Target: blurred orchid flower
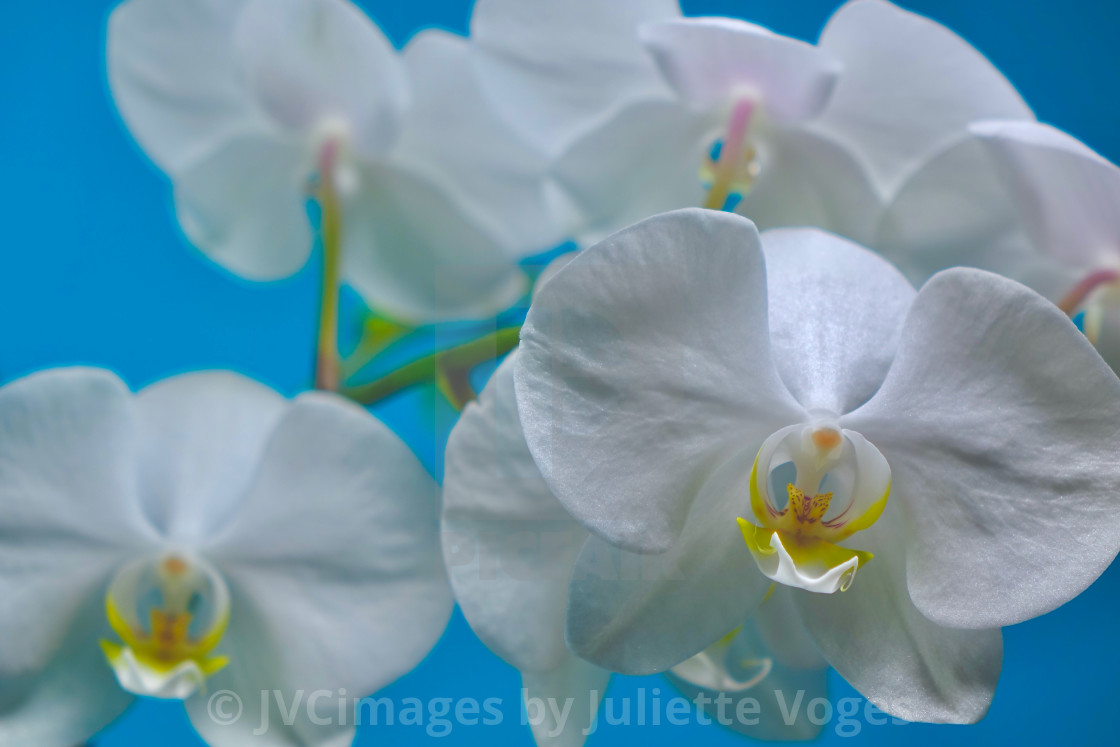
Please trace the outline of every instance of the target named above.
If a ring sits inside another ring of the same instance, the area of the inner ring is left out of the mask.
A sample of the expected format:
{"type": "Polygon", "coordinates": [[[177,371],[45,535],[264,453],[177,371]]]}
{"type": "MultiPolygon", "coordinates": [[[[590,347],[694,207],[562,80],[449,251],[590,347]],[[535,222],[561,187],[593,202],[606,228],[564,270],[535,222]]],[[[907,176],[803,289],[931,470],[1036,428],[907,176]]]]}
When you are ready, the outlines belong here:
{"type": "Polygon", "coordinates": [[[437,543],[437,487],[403,442],[365,411],[333,395],[309,393],[291,401],[248,379],[225,373],[190,374],[171,378],[132,395],[112,373],[89,369],[58,369],[28,376],[0,389],[0,509],[4,531],[0,539],[0,593],[7,602],[0,623],[0,692],[5,693],[0,742],[60,747],[82,742],[119,714],[136,695],[184,700],[193,725],[210,745],[268,744],[349,745],[353,719],[322,727],[301,708],[293,722],[261,696],[278,690],[290,704],[300,690],[326,689],[348,701],[371,693],[408,671],[430,650],[446,625],[453,604],[437,543]],[[245,711],[227,726],[207,714],[207,692],[225,690],[238,695],[245,711]],[[250,735],[262,722],[262,705],[271,709],[268,735],[250,735]]]}
{"type": "Polygon", "coordinates": [[[607,4],[588,0],[478,0],[472,23],[480,82],[497,110],[524,136],[558,159],[553,173],[568,199],[568,223],[581,240],[591,242],[635,221],[666,210],[691,206],[734,207],[763,226],[812,225],[870,242],[886,195],[943,141],[979,117],[1032,118],[1032,114],[1010,84],[974,49],[946,28],[881,0],[853,0],[835,13],[816,47],[731,18],[681,18],[676,0],[619,0],[607,4]]]}
{"type": "MultiPolygon", "coordinates": [[[[574,656],[565,645],[564,624],[572,575],[580,550],[592,535],[569,515],[549,489],[533,461],[519,423],[514,388],[515,350],[498,368],[476,401],[466,408],[448,440],[444,486],[443,543],[450,579],[458,602],[475,632],[493,651],[521,671],[526,699],[574,704],[562,721],[547,706],[531,724],[537,745],[581,746],[609,681],[610,672],[574,656]]],[[[785,704],[793,701],[796,689],[806,689],[811,696],[824,693],[824,662],[788,640],[797,635],[798,619],[787,615],[780,599],[764,606],[758,617],[672,671],[675,683],[692,697],[703,690],[713,697],[726,692],[731,700],[750,696],[760,701],[758,724],[734,723],[745,734],[765,738],[810,738],[820,729],[800,718],[787,725],[779,713],[775,691],[782,689],[785,704]]]]}
{"type": "Polygon", "coordinates": [[[1120,370],[1120,169],[1082,143],[1051,126],[1025,122],[990,121],[973,124],[972,130],[986,147],[1006,187],[1031,246],[1062,269],[1070,280],[1052,296],[1062,309],[1076,320],[1113,369],[1120,370]]]}
{"type": "Polygon", "coordinates": [[[543,173],[547,162],[502,125],[487,107],[475,83],[466,40],[436,30],[420,34],[399,55],[369,18],[346,0],[126,0],[111,14],[108,33],[108,72],[112,93],[125,122],[144,150],[173,181],[178,218],[188,238],[211,258],[236,274],[254,280],[282,279],[304,266],[313,244],[305,203],[315,193],[321,205],[327,269],[352,284],[373,308],[412,323],[452,318],[484,317],[512,305],[528,285],[515,260],[553,245],[560,238],[548,220],[543,173]]]}
{"type": "Polygon", "coordinates": [[[1120,170],[1076,139],[1048,125],[1026,120],[983,120],[972,123],[965,135],[947,144],[903,182],[884,214],[877,232],[876,248],[904,271],[917,284],[950,266],[970,266],[992,271],[1024,283],[1055,302],[1078,323],[1114,369],[1120,368],[1120,340],[1117,330],[1120,283],[1120,212],[1114,207],[1120,190],[1120,170]]]}
{"type": "Polygon", "coordinates": [[[518,408],[527,443],[553,494],[593,535],[577,557],[567,616],[567,640],[575,653],[598,665],[628,674],[664,670],[708,647],[753,613],[772,581],[789,587],[807,632],[830,664],[873,703],[894,716],[914,721],[973,722],[990,704],[1001,664],[1001,627],[1048,612],[1078,594],[1106,568],[1120,547],[1116,494],[1120,382],[1071,321],[1045,299],[1013,281],[973,269],[949,269],[916,291],[887,261],[838,237],[810,229],[771,231],[761,239],[751,222],[727,213],[691,209],[651,218],[585,251],[540,288],[523,330],[515,374],[518,408]],[[595,572],[604,562],[643,569],[639,579],[611,579],[595,572]]]}

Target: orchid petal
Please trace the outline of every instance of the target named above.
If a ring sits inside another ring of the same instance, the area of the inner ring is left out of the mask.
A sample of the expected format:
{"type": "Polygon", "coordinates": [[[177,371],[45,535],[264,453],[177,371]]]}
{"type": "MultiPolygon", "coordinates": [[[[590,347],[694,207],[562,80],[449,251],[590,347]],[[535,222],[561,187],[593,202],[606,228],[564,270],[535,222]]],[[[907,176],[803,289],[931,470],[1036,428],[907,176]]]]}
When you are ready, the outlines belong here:
{"type": "Polygon", "coordinates": [[[792,127],[767,129],[757,140],[758,176],[735,208],[735,212],[756,222],[759,231],[785,226],[816,226],[860,242],[870,242],[881,211],[881,202],[865,170],[852,152],[824,134],[792,127]]]}
{"type": "Polygon", "coordinates": [[[67,367],[33,374],[0,388],[0,504],[3,508],[3,530],[0,534],[0,594],[6,611],[0,622],[0,724],[0,742],[15,744],[71,744],[85,740],[119,714],[132,699],[117,686],[96,641],[109,630],[104,614],[104,590],[114,567],[130,555],[155,543],[157,535],[145,517],[136,486],[137,433],[131,395],[119,379],[106,371],[67,367]]]}
{"type": "Polygon", "coordinates": [[[782,385],[770,355],[764,267],[757,233],[751,222],[731,214],[693,209],[650,218],[580,253],[540,289],[525,322],[515,378],[519,410],[529,447],[552,491],[577,520],[607,540],[631,551],[660,552],[671,548],[708,473],[744,442],[757,445],[779,426],[799,417],[799,408],[782,385]]]}
{"type": "Polygon", "coordinates": [[[3,508],[3,533],[0,537],[0,595],[5,601],[6,614],[0,620],[0,636],[8,643],[0,648],[0,677],[33,676],[49,663],[75,623],[80,604],[107,583],[113,567],[130,553],[156,542],[156,535],[143,513],[136,485],[137,435],[131,396],[122,382],[109,372],[71,367],[36,373],[0,388],[0,504],[3,508]]]}
{"type": "Polygon", "coordinates": [[[522,677],[526,706],[534,698],[543,705],[538,714],[530,714],[530,725],[537,747],[581,747],[586,739],[585,733],[590,731],[608,684],[611,673],[569,654],[560,665],[544,672],[525,672],[522,677]],[[562,712],[570,704],[565,720],[558,720],[553,708],[559,708],[562,712]]]}
{"type": "MultiPolygon", "coordinates": [[[[261,460],[253,486],[234,515],[202,550],[220,568],[231,589],[232,619],[252,617],[252,626],[228,632],[231,678],[266,672],[283,692],[345,689],[356,698],[369,694],[407,672],[425,656],[441,634],[450,614],[452,601],[439,550],[437,488],[411,452],[388,428],[357,406],[333,395],[310,393],[297,398],[279,422],[261,460]],[[247,636],[263,642],[239,649],[247,636]],[[330,620],[329,636],[324,634],[324,620],[330,620]]],[[[255,689],[239,693],[259,697],[255,689]]]]}
{"type": "Polygon", "coordinates": [[[415,99],[402,128],[402,136],[392,155],[396,160],[426,171],[452,191],[470,215],[492,228],[512,257],[518,257],[551,248],[564,238],[550,215],[546,178],[548,161],[519,137],[504,123],[484,98],[472,65],[473,51],[466,39],[438,30],[426,30],[413,38],[403,52],[403,59],[412,80],[415,99]]]}
{"type": "Polygon", "coordinates": [[[855,154],[828,136],[801,127],[766,128],[756,140],[758,176],[734,210],[755,222],[760,230],[793,226],[812,226],[836,233],[862,243],[870,241],[883,206],[869,177],[855,154]]]}
{"type": "Polygon", "coordinates": [[[444,485],[443,550],[455,596],[474,632],[496,653],[522,671],[542,672],[563,665],[570,655],[564,643],[564,623],[569,584],[576,557],[589,534],[569,516],[549,490],[530,455],[517,416],[513,377],[516,351],[498,367],[476,402],[469,404],[451,433],[447,445],[444,485]]]}
{"type": "Polygon", "coordinates": [[[895,361],[880,391],[864,407],[842,420],[844,426],[858,430],[884,453],[894,477],[893,502],[903,503],[908,535],[906,567],[910,594],[918,610],[938,624],[972,628],[991,628],[1012,624],[1048,612],[1081,592],[1108,566],[1120,548],[1120,525],[1115,493],[1120,471],[1115,455],[1120,447],[1120,382],[1076,327],[1051,303],[1015,282],[977,270],[955,269],[938,274],[920,290],[907,319],[895,361]]]}
{"type": "Polygon", "coordinates": [[[730,18],[683,18],[652,22],[641,27],[638,35],[657,61],[663,75],[681,99],[693,106],[701,108],[729,106],[739,96],[754,96],[764,116],[776,122],[788,123],[812,118],[823,109],[841,71],[839,62],[813,45],[788,37],[780,36],[760,26],[730,18]]]}
{"type": "MultiPolygon", "coordinates": [[[[248,743],[265,747],[348,747],[354,740],[356,718],[349,705],[366,694],[349,689],[338,680],[328,686],[314,687],[301,674],[288,669],[289,656],[299,650],[318,651],[320,645],[332,641],[341,618],[330,618],[329,626],[324,619],[312,628],[305,627],[310,620],[304,615],[275,619],[276,605],[260,605],[248,589],[235,580],[230,588],[238,606],[221,645],[232,653],[228,666],[207,679],[207,692],[199,692],[184,702],[192,725],[208,746],[215,747],[239,747],[248,743]],[[307,699],[317,693],[326,695],[309,704],[307,699]],[[227,714],[237,717],[230,719],[216,718],[227,714]],[[320,723],[312,723],[310,715],[316,716],[320,723]]],[[[301,596],[301,601],[291,600],[293,608],[322,603],[301,596]]],[[[266,592],[270,596],[287,592],[282,586],[266,592]]]]}
{"type": "MultiPolygon", "coordinates": [[[[1120,369],[1120,304],[1116,304],[1116,290],[1112,290],[1110,299],[1100,305],[1099,310],[1092,312],[1095,316],[1092,340],[1095,347],[1102,357],[1115,371],[1120,369]]],[[[1089,328],[1086,324],[1084,328],[1088,334],[1089,328]]]]}
{"type": "Polygon", "coordinates": [[[306,213],[307,183],[310,172],[309,155],[296,144],[260,136],[254,133],[239,133],[226,139],[217,147],[199,156],[178,175],[175,184],[176,207],[180,223],[188,239],[214,261],[238,275],[253,280],[274,280],[294,274],[305,264],[311,252],[312,236],[306,213]]]}
{"type": "Polygon", "coordinates": [[[398,56],[386,38],[364,13],[347,0],[249,0],[240,18],[234,40],[240,76],[246,81],[249,93],[275,126],[291,134],[311,136],[326,122],[343,123],[356,150],[368,159],[386,151],[397,135],[408,94],[407,80],[398,56]]]}
{"type": "Polygon", "coordinates": [[[747,481],[757,445],[752,444],[730,457],[714,471],[701,488],[683,530],[670,550],[653,556],[630,553],[593,536],[583,548],[573,572],[566,631],[569,647],[579,656],[598,665],[624,674],[647,674],[672,668],[719,640],[753,613],[764,597],[771,583],[758,572],[733,519],[742,509],[749,491],[747,481]]]}
{"type": "Polygon", "coordinates": [[[771,344],[778,369],[788,389],[807,410],[822,409],[838,415],[849,411],[866,402],[879,388],[895,354],[904,318],[915,296],[915,290],[898,271],[881,257],[844,239],[812,229],[787,229],[767,231],[762,237],[767,269],[771,344]]]}
{"type": "Polygon", "coordinates": [[[213,150],[230,135],[257,121],[251,100],[238,79],[233,39],[246,0],[129,0],[120,4],[110,15],[107,34],[107,69],[110,88],[117,107],[135,139],[161,169],[176,175],[201,154],[213,150]]]}
{"type": "Polygon", "coordinates": [[[473,222],[441,187],[424,176],[403,167],[386,164],[360,171],[361,188],[347,202],[343,224],[343,254],[344,276],[371,306],[409,323],[422,323],[450,319],[485,318],[512,306],[527,289],[527,278],[503,249],[500,241],[482,226],[473,222]]]}
{"type": "Polygon", "coordinates": [[[987,712],[1001,668],[1002,646],[1000,630],[961,630],[942,626],[926,618],[910,601],[905,578],[905,539],[898,519],[889,508],[886,515],[864,535],[877,558],[860,571],[849,591],[830,595],[802,593],[794,596],[802,621],[829,663],[858,691],[886,713],[906,720],[939,723],[975,723],[987,712]]]}
{"type": "Polygon", "coordinates": [[[884,214],[872,245],[897,266],[916,284],[920,285],[937,272],[955,266],[967,266],[997,272],[1029,284],[1042,292],[1064,287],[1068,270],[1045,258],[1030,245],[1010,193],[1000,178],[995,163],[976,136],[967,133],[950,142],[907,178],[898,190],[884,214]]]}
{"type": "Polygon", "coordinates": [[[904,176],[944,142],[963,133],[970,121],[985,118],[1033,119],[1033,115],[1014,88],[976,49],[942,25],[881,0],[853,0],[836,11],[820,37],[819,47],[842,61],[844,70],[819,126],[862,152],[881,190],[889,194],[904,176]]]}
{"type": "Polygon", "coordinates": [[[483,88],[503,118],[539,149],[552,156],[566,147],[574,136],[613,110],[620,102],[653,94],[670,96],[652,59],[638,41],[637,28],[644,22],[681,16],[677,0],[612,0],[609,4],[593,0],[479,0],[474,7],[470,35],[479,52],[475,60],[483,88]]]}
{"type": "Polygon", "coordinates": [[[182,375],[167,379],[141,390],[135,398],[142,441],[141,484],[146,512],[163,537],[194,547],[218,530],[239,506],[254,477],[259,460],[279,420],[289,405],[278,393],[236,374],[215,371],[182,375]]]}
{"type": "Polygon", "coordinates": [[[676,209],[698,206],[703,202],[706,188],[701,178],[701,169],[718,134],[716,120],[689,110],[676,103],[657,99],[641,99],[621,108],[599,126],[577,140],[558,159],[554,167],[555,178],[571,200],[578,216],[572,228],[576,237],[585,243],[593,243],[622,228],[656,214],[676,209]]]}
{"type": "Polygon", "coordinates": [[[1018,121],[992,121],[973,124],[971,128],[993,156],[1007,187],[1015,199],[1019,215],[1036,246],[1054,258],[1083,267],[1115,266],[1120,259],[1120,169],[1073,138],[1048,125],[1018,121]]]}
{"type": "MultiPolygon", "coordinates": [[[[89,589],[75,590],[67,602],[73,603],[72,614],[66,621],[69,627],[39,670],[12,675],[7,672],[0,676],[0,743],[15,745],[67,745],[82,744],[120,715],[133,700],[133,696],[118,687],[112,670],[107,666],[98,641],[109,631],[105,616],[103,590],[93,583],[89,589]]],[[[8,612],[16,612],[24,622],[51,622],[32,606],[14,607],[11,597],[5,596],[8,612]]],[[[81,569],[82,559],[71,558],[72,563],[64,571],[73,574],[81,569]]],[[[19,638],[9,638],[4,651],[18,647],[19,638]]],[[[101,578],[101,584],[107,583],[108,578],[101,578]]]]}

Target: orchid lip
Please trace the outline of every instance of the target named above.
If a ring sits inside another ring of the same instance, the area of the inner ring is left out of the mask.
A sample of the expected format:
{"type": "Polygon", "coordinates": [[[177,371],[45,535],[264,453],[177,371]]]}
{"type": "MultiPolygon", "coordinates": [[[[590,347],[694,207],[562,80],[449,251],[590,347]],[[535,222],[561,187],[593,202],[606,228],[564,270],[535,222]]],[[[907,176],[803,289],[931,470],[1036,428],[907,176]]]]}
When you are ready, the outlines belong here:
{"type": "Polygon", "coordinates": [[[229,658],[210,654],[223,638],[229,620],[230,598],[228,587],[218,571],[205,561],[186,553],[171,552],[157,556],[141,558],[122,566],[111,581],[106,597],[106,615],[121,643],[102,639],[101,647],[122,688],[135,694],[168,699],[184,699],[204,688],[206,679],[226,666],[229,658]]]}
{"type": "Polygon", "coordinates": [[[671,672],[681,679],[698,686],[721,692],[732,693],[745,691],[755,687],[768,677],[774,666],[772,657],[762,656],[736,661],[736,675],[729,671],[725,664],[732,642],[739,633],[741,628],[737,628],[712,645],[672,668],[671,672]]]}
{"type": "Polygon", "coordinates": [[[755,523],[739,517],[739,524],[745,541],[762,573],[777,582],[815,592],[830,593],[849,589],[857,570],[872,558],[871,553],[841,547],[838,543],[875,523],[883,511],[890,492],[890,468],[882,454],[859,434],[842,428],[837,417],[827,413],[815,413],[808,422],[782,428],[765,440],[755,459],[750,478],[750,500],[755,523]]]}

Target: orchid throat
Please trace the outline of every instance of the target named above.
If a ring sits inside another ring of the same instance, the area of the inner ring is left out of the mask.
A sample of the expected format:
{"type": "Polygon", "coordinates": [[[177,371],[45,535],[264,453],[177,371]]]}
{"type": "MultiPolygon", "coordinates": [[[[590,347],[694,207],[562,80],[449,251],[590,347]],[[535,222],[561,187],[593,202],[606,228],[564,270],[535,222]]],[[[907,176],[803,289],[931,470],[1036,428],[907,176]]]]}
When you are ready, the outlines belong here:
{"type": "Polygon", "coordinates": [[[122,642],[101,641],[101,646],[122,688],[134,694],[171,699],[184,699],[203,688],[206,679],[226,666],[228,658],[210,654],[221,640],[228,624],[230,605],[229,590],[217,570],[201,559],[176,553],[132,561],[120,569],[111,582],[106,598],[106,609],[109,623],[122,642]]]}
{"type": "Polygon", "coordinates": [[[750,503],[755,524],[743,518],[737,519],[743,536],[761,572],[774,581],[815,592],[830,593],[849,589],[857,570],[873,558],[869,552],[841,547],[838,543],[875,523],[883,512],[890,492],[890,468],[882,454],[857,432],[841,429],[835,417],[826,416],[781,429],[765,440],[756,457],[750,477],[750,503]]]}

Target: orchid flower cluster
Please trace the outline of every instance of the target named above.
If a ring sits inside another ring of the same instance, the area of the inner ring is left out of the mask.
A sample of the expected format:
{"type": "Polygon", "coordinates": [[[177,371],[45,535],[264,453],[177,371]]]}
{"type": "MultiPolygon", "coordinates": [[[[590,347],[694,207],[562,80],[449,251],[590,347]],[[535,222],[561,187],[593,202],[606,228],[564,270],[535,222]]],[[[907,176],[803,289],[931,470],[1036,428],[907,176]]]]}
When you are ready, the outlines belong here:
{"type": "Polygon", "coordinates": [[[65,747],[87,740],[139,696],[178,700],[207,744],[349,745],[355,727],[276,716],[267,735],[249,732],[267,713],[221,725],[206,712],[207,693],[229,689],[250,708],[271,707],[258,691],[324,688],[365,697],[412,669],[437,643],[456,601],[479,639],[521,672],[526,698],[572,699],[576,710],[531,724],[537,745],[580,747],[612,674],[666,674],[681,692],[759,701],[760,719],[733,728],[760,739],[813,739],[820,725],[778,714],[784,693],[824,694],[830,666],[885,713],[915,722],[974,723],[989,710],[1002,665],[1002,628],[1054,610],[1091,585],[1120,548],[1120,170],[1070,136],[1037,121],[1015,89],[982,55],[948,29],[882,0],[852,0],[838,9],[814,45],[736,18],[684,17],[675,0],[476,0],[468,38],[429,29],[397,51],[369,16],[346,0],[124,0],[109,17],[106,50],[110,94],[129,132],[170,184],[175,217],[188,243],[234,275],[255,282],[290,277],[315,257],[323,277],[313,380],[294,400],[230,371],[183,373],[134,392],[110,371],[74,367],[37,372],[0,387],[0,743],[65,747]],[[406,445],[365,407],[417,384],[432,383],[461,414],[447,442],[442,490],[406,445]],[[382,351],[443,322],[466,323],[474,336],[384,372],[382,351]],[[361,340],[345,357],[339,341],[343,284],[362,298],[361,340]],[[505,356],[477,394],[471,371],[505,356]]]}

